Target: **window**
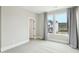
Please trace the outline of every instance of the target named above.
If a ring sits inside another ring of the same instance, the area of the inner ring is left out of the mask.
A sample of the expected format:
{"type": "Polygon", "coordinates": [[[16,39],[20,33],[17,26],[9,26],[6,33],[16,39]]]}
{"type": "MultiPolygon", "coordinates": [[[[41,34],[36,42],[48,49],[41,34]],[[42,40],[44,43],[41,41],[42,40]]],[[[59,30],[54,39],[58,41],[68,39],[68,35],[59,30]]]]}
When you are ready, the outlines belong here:
{"type": "Polygon", "coordinates": [[[60,12],[48,15],[48,32],[51,33],[61,33],[62,34],[63,33],[67,33],[68,29],[67,31],[67,12],[66,11],[62,11],[60,12]]]}
{"type": "Polygon", "coordinates": [[[68,32],[67,34],[68,30],[67,27],[68,29],[67,24],[67,11],[65,10],[60,10],[58,11],[53,12],[55,13],[48,14],[48,37],[49,39],[47,40],[53,41],[65,43],[68,43],[69,39],[68,41],[68,32]]]}
{"type": "Polygon", "coordinates": [[[48,32],[51,33],[53,32],[53,15],[48,15],[48,32]]]}
{"type": "Polygon", "coordinates": [[[58,32],[56,33],[66,33],[68,31],[67,28],[67,12],[65,11],[66,12],[56,13],[55,15],[55,19],[58,24],[58,32]]]}

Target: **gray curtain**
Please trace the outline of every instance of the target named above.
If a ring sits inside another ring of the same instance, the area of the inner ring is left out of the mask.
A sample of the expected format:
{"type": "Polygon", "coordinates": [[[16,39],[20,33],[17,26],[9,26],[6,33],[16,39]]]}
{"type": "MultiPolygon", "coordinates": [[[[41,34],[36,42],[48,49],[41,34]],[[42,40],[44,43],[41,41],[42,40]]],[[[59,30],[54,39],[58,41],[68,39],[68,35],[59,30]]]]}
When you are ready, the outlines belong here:
{"type": "Polygon", "coordinates": [[[68,23],[69,27],[68,25],[69,33],[69,43],[70,47],[74,48],[78,48],[78,40],[77,27],[77,22],[76,9],[78,7],[71,7],[73,8],[68,8],[67,17],[68,15],[68,23]]]}
{"type": "Polygon", "coordinates": [[[1,5],[0,7],[0,53],[1,51],[1,5]]]}
{"type": "Polygon", "coordinates": [[[42,39],[47,40],[48,36],[48,22],[47,17],[47,13],[45,11],[44,16],[44,38],[42,39]]]}

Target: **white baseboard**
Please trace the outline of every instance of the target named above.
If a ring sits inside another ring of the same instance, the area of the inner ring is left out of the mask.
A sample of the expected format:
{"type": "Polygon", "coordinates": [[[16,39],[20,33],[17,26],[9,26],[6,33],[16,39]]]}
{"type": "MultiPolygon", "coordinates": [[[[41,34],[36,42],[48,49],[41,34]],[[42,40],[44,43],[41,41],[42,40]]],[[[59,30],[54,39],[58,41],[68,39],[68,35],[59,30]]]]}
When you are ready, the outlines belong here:
{"type": "Polygon", "coordinates": [[[13,45],[10,45],[6,47],[1,48],[1,52],[3,52],[9,49],[19,46],[28,42],[29,42],[29,40],[27,41],[23,41],[13,45]]]}

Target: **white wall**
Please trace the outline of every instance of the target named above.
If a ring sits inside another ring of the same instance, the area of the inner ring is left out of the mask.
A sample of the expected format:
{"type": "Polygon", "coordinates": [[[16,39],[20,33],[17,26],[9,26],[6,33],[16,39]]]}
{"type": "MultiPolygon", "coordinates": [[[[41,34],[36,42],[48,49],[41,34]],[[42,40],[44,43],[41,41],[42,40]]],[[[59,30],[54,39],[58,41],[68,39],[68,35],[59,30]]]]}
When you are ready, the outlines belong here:
{"type": "Polygon", "coordinates": [[[43,39],[44,33],[44,14],[42,13],[40,14],[38,14],[37,25],[36,24],[37,30],[36,29],[37,38],[43,39]]]}
{"type": "Polygon", "coordinates": [[[1,50],[3,51],[7,49],[12,48],[16,46],[20,45],[29,41],[29,22],[28,18],[31,17],[35,17],[37,16],[33,13],[19,7],[3,7],[1,8],[2,12],[1,10],[2,14],[1,25],[2,25],[1,28],[1,37],[2,35],[1,40],[1,50]]]}

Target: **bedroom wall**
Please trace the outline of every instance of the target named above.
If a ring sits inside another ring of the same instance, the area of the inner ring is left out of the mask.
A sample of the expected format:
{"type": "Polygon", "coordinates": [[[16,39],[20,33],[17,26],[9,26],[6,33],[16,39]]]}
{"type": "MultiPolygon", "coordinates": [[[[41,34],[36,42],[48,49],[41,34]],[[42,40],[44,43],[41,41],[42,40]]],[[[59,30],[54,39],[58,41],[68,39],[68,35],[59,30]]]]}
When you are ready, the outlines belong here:
{"type": "Polygon", "coordinates": [[[1,28],[1,51],[5,51],[6,50],[17,46],[23,44],[27,42],[29,42],[29,19],[27,18],[32,17],[36,17],[36,14],[33,13],[19,7],[15,7],[11,6],[13,7],[8,6],[5,6],[1,7],[2,12],[1,10],[2,14],[0,15],[2,15],[1,24],[2,25],[1,28]]]}

